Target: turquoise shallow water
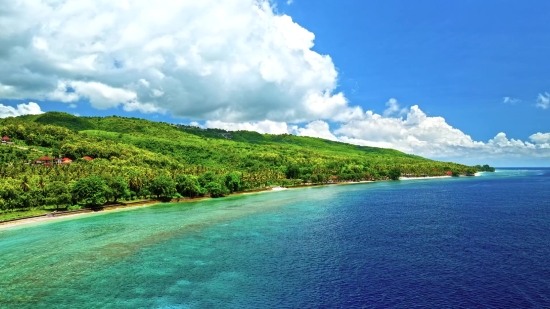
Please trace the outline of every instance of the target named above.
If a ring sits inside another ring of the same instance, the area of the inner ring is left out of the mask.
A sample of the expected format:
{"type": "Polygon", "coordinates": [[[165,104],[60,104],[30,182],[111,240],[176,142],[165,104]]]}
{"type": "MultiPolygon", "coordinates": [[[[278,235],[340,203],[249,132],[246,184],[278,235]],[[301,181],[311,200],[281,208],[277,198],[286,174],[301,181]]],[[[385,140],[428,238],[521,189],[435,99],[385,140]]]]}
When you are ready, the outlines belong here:
{"type": "Polygon", "coordinates": [[[434,307],[495,308],[539,307],[550,304],[550,232],[550,170],[530,170],[505,170],[475,178],[388,182],[301,189],[232,197],[195,203],[166,204],[125,211],[111,212],[29,226],[0,230],[0,308],[231,308],[400,307],[425,306],[434,307]]]}

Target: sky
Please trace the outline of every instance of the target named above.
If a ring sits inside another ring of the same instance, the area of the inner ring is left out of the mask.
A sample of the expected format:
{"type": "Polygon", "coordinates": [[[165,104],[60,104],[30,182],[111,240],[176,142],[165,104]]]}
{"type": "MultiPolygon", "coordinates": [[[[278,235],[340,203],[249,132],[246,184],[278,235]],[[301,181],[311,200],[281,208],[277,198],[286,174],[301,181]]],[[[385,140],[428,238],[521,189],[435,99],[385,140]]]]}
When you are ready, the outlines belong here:
{"type": "Polygon", "coordinates": [[[56,110],[83,116],[116,115],[234,130],[252,130],[264,133],[286,133],[323,138],[360,145],[392,148],[434,159],[470,164],[489,164],[495,166],[550,166],[550,79],[546,63],[550,50],[550,25],[547,21],[550,1],[484,1],[388,0],[384,1],[268,0],[157,0],[90,0],[74,1],[52,0],[20,0],[9,2],[0,7],[0,107],[0,118],[56,110]]]}

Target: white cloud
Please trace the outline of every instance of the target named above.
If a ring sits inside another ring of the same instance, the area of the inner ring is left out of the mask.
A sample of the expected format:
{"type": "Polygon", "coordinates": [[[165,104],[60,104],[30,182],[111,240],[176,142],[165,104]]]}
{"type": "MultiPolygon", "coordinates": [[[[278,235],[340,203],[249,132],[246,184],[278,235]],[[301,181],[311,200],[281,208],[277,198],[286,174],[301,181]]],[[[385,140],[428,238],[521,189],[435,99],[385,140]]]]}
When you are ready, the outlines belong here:
{"type": "MultiPolygon", "coordinates": [[[[453,154],[457,148],[472,148],[481,147],[482,143],[476,142],[469,136],[459,130],[448,125],[443,117],[429,117],[416,105],[410,108],[407,113],[405,119],[401,118],[385,117],[367,110],[362,119],[354,120],[343,124],[334,132],[344,141],[358,144],[374,146],[395,148],[410,153],[420,153],[427,156],[441,156],[453,154]]],[[[400,110],[396,101],[389,100],[393,103],[389,107],[395,110],[400,110]]]]}
{"type": "Polygon", "coordinates": [[[330,132],[329,124],[322,120],[319,120],[308,123],[304,128],[295,128],[294,133],[299,136],[305,136],[316,137],[336,141],[339,139],[330,132]]]}
{"type": "Polygon", "coordinates": [[[541,132],[534,134],[529,137],[531,141],[535,143],[536,144],[543,144],[550,143],[550,133],[539,133],[541,132]]]}
{"type": "Polygon", "coordinates": [[[543,94],[539,94],[537,100],[536,106],[541,108],[544,109],[548,109],[550,106],[550,95],[549,93],[545,93],[543,94]]]}
{"type": "Polygon", "coordinates": [[[256,122],[231,123],[219,121],[220,120],[210,121],[210,120],[205,122],[205,127],[210,128],[218,128],[233,131],[245,130],[248,131],[255,131],[264,134],[264,133],[275,134],[281,134],[290,133],[288,125],[284,122],[276,122],[267,120],[256,122]]]}
{"type": "MultiPolygon", "coordinates": [[[[159,107],[151,103],[142,103],[137,100],[137,96],[134,91],[122,88],[116,88],[97,82],[65,81],[59,81],[56,89],[47,95],[49,99],[64,102],[75,102],[82,99],[86,99],[90,101],[91,105],[97,109],[103,110],[123,105],[123,109],[127,111],[139,111],[144,113],[163,112],[159,107]],[[72,91],[68,91],[70,88],[72,91]]],[[[157,96],[162,96],[163,94],[160,90],[152,89],[153,93],[157,96]]],[[[75,108],[76,104],[70,104],[69,108],[75,108]]],[[[144,83],[141,79],[140,84],[144,83]]]]}
{"type": "Polygon", "coordinates": [[[97,82],[88,82],[74,81],[70,82],[70,86],[74,88],[74,93],[89,100],[93,107],[100,109],[106,109],[117,106],[122,103],[136,100],[137,96],[134,92],[120,88],[116,88],[97,82]]]}
{"type": "Polygon", "coordinates": [[[330,57],[312,50],[315,35],[294,22],[290,16],[277,14],[268,0],[198,1],[187,0],[131,1],[89,0],[77,1],[24,0],[3,3],[3,11],[9,13],[9,18],[0,19],[0,29],[7,29],[0,36],[0,63],[3,73],[0,77],[0,98],[13,99],[28,98],[75,102],[81,98],[89,99],[94,108],[105,109],[118,106],[150,112],[169,110],[173,115],[202,119],[216,119],[227,122],[272,120],[297,122],[318,119],[346,117],[354,113],[343,94],[336,92],[338,73],[330,57]]]}
{"type": "Polygon", "coordinates": [[[289,5],[291,5],[293,2],[293,0],[287,0],[286,4],[289,5]]]}
{"type": "Polygon", "coordinates": [[[386,109],[383,113],[384,117],[385,115],[386,117],[397,113],[399,115],[404,114],[408,111],[407,110],[406,108],[401,108],[398,103],[396,99],[392,98],[386,102],[386,109]]]}
{"type": "Polygon", "coordinates": [[[22,103],[23,104],[17,104],[17,107],[15,108],[11,106],[5,106],[7,105],[0,104],[0,118],[13,117],[30,114],[42,114],[43,112],[38,104],[33,102],[30,102],[26,104],[22,103]]]}
{"type": "Polygon", "coordinates": [[[507,104],[515,104],[519,102],[520,102],[520,100],[512,97],[507,97],[509,96],[505,97],[504,96],[502,103],[507,104]]]}
{"type": "Polygon", "coordinates": [[[446,123],[445,118],[428,116],[417,106],[412,106],[408,111],[405,118],[386,117],[367,111],[362,119],[351,121],[343,124],[333,132],[340,141],[359,145],[398,149],[405,152],[442,160],[450,160],[473,163],[486,162],[498,162],[498,164],[512,165],[542,158],[550,158],[550,133],[536,133],[529,138],[533,143],[507,137],[505,133],[499,133],[487,142],[475,141],[468,135],[446,123]]]}
{"type": "Polygon", "coordinates": [[[198,122],[194,121],[193,121],[189,123],[189,126],[200,127],[198,128],[203,128],[205,127],[198,122]]]}

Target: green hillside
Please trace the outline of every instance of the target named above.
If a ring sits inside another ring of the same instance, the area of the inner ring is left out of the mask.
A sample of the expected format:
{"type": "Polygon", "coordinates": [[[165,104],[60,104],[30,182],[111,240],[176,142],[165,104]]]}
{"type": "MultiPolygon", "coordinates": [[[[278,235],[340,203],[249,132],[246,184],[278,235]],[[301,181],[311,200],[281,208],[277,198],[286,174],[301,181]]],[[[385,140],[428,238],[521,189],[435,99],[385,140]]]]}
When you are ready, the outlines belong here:
{"type": "Polygon", "coordinates": [[[44,205],[98,205],[108,200],[129,199],[152,196],[168,197],[220,196],[236,191],[255,189],[273,185],[291,186],[306,183],[319,183],[355,180],[376,180],[397,178],[402,174],[435,176],[451,172],[455,174],[470,174],[476,172],[476,167],[436,161],[390,149],[358,146],[316,138],[287,135],[274,135],[243,131],[231,132],[218,129],[207,129],[150,121],[136,118],[110,117],[81,117],[59,112],[49,112],[44,114],[4,119],[0,120],[0,134],[10,137],[12,144],[0,146],[0,210],[37,207],[44,205]],[[73,159],[71,164],[38,164],[34,161],[44,156],[73,159]],[[84,156],[92,157],[92,161],[82,160],[84,156]]]}

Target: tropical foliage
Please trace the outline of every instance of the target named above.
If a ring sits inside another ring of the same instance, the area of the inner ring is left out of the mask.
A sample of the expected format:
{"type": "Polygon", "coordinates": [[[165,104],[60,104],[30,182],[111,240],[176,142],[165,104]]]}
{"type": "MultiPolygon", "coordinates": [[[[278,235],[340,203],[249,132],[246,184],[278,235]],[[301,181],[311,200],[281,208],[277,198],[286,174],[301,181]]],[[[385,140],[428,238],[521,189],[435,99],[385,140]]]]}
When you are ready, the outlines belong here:
{"type": "Polygon", "coordinates": [[[294,136],[289,134],[273,135],[244,131],[230,132],[217,129],[206,129],[123,117],[78,117],[57,111],[43,114],[0,119],[0,135],[9,137],[13,143],[0,146],[0,210],[28,209],[45,206],[67,207],[72,205],[97,206],[109,202],[146,198],[198,197],[203,196],[219,197],[235,192],[277,185],[288,186],[316,183],[347,181],[396,179],[402,175],[413,176],[464,175],[492,169],[488,166],[470,167],[453,163],[435,161],[389,149],[358,146],[315,138],[294,136]],[[71,164],[56,164],[59,157],[73,160],[71,164]],[[44,155],[56,160],[51,162],[35,162],[44,155]],[[94,160],[85,160],[86,155],[94,160]]]}

